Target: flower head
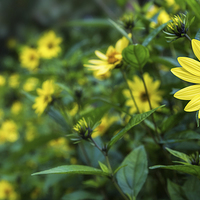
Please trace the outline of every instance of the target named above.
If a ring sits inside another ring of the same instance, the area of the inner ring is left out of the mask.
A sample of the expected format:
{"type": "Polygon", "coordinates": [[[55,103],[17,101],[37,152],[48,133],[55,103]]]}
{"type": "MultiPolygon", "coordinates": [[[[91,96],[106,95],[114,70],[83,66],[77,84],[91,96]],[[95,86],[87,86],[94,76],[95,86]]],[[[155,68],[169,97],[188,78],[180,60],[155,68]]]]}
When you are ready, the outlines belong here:
{"type": "Polygon", "coordinates": [[[38,88],[37,91],[37,92],[39,96],[35,98],[35,104],[32,106],[35,110],[36,108],[35,112],[40,115],[43,113],[47,106],[51,103],[53,99],[53,95],[55,92],[55,85],[53,81],[54,80],[48,80],[44,82],[43,81],[42,88],[38,88]]]}
{"type": "Polygon", "coordinates": [[[27,92],[33,91],[36,87],[37,83],[38,85],[39,79],[38,78],[32,77],[30,78],[28,78],[24,84],[23,87],[23,89],[27,92]]]}
{"type": "Polygon", "coordinates": [[[61,47],[59,46],[62,41],[62,38],[58,37],[56,37],[56,35],[54,31],[50,31],[46,33],[39,39],[38,44],[38,51],[41,57],[43,58],[50,59],[54,57],[57,57],[58,55],[61,51],[61,47]]]}
{"type": "Polygon", "coordinates": [[[186,36],[189,26],[192,22],[192,21],[189,23],[188,17],[185,15],[181,13],[182,14],[176,15],[173,17],[171,22],[169,22],[165,30],[166,31],[163,31],[166,35],[167,40],[169,41],[173,41],[179,38],[186,36]]]}
{"type": "MultiPolygon", "coordinates": [[[[159,104],[162,100],[162,92],[158,90],[158,89],[160,85],[160,81],[156,80],[157,81],[153,81],[152,77],[150,77],[148,73],[144,73],[144,80],[146,84],[147,88],[148,94],[147,96],[144,85],[142,81],[138,76],[134,76],[132,81],[129,80],[128,82],[131,89],[137,105],[140,112],[146,112],[150,110],[149,101],[148,103],[148,95],[149,97],[151,104],[152,108],[155,108],[159,106],[159,104]]],[[[130,109],[130,113],[134,113],[138,111],[137,110],[134,104],[129,91],[130,90],[127,89],[123,90],[124,95],[129,99],[126,101],[126,105],[131,107],[130,109]]]]}
{"type": "Polygon", "coordinates": [[[25,47],[20,54],[20,60],[22,67],[27,68],[29,70],[33,70],[37,69],[37,68],[39,65],[39,59],[40,57],[38,51],[36,49],[28,47],[25,47]]]}
{"type": "MultiPolygon", "coordinates": [[[[95,53],[99,60],[91,60],[87,61],[91,64],[85,64],[84,66],[89,68],[89,70],[91,70],[95,71],[95,76],[101,76],[106,74],[120,64],[122,60],[122,52],[124,48],[128,46],[129,42],[129,40],[125,37],[123,37],[119,40],[118,40],[115,46],[116,47],[110,46],[108,48],[106,54],[101,53],[101,52],[96,50],[95,53]]],[[[129,34],[129,37],[131,37],[131,34],[129,34]]]]}
{"type": "MultiPolygon", "coordinates": [[[[180,90],[174,94],[174,97],[178,99],[185,100],[190,100],[189,102],[184,109],[187,112],[199,111],[200,109],[200,62],[194,59],[185,57],[178,57],[178,61],[182,67],[179,67],[171,69],[171,72],[176,76],[185,81],[193,83],[193,85],[192,85],[180,90]]],[[[192,48],[194,53],[199,60],[200,60],[200,41],[193,39],[191,43],[192,43],[192,48]]],[[[200,111],[198,114],[198,118],[200,118],[200,111]]]]}
{"type": "Polygon", "coordinates": [[[1,180],[0,183],[0,199],[13,200],[19,199],[18,198],[18,196],[13,187],[9,182],[5,180],[1,180]]]}
{"type": "Polygon", "coordinates": [[[125,29],[132,29],[134,26],[134,17],[132,13],[128,13],[130,14],[125,14],[121,19],[121,20],[123,24],[125,29]]]}

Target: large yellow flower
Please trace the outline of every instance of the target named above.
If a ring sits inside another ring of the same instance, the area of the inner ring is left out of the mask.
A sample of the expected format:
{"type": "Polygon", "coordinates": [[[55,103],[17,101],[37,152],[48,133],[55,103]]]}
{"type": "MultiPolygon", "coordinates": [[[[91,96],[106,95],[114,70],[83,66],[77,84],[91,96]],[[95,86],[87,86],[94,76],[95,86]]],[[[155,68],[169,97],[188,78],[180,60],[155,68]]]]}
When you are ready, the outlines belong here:
{"type": "MultiPolygon", "coordinates": [[[[110,70],[114,69],[117,65],[121,63],[122,59],[122,52],[124,48],[128,46],[129,42],[129,40],[125,37],[123,37],[119,40],[118,40],[115,46],[116,47],[110,46],[108,48],[106,54],[104,54],[97,50],[95,52],[96,56],[100,59],[99,60],[93,59],[95,60],[91,60],[87,61],[91,64],[85,64],[84,66],[89,68],[89,70],[91,70],[95,71],[95,76],[99,77],[100,76],[104,75],[107,76],[110,70]]],[[[129,34],[129,37],[131,37],[131,34],[129,34]]]]}
{"type": "Polygon", "coordinates": [[[17,200],[18,198],[18,196],[13,187],[9,182],[5,180],[1,180],[0,183],[0,199],[13,200],[17,200]]]}
{"type": "Polygon", "coordinates": [[[37,69],[37,68],[39,65],[39,54],[36,49],[28,47],[24,47],[20,55],[20,60],[22,67],[27,68],[29,70],[33,70],[37,69]]]}
{"type": "Polygon", "coordinates": [[[55,85],[53,81],[54,80],[49,80],[45,81],[42,85],[42,88],[38,88],[37,91],[37,92],[39,96],[35,98],[35,103],[32,107],[37,110],[34,111],[39,115],[41,115],[44,111],[50,102],[52,102],[53,98],[52,97],[55,92],[55,85]]]}
{"type": "Polygon", "coordinates": [[[56,37],[56,35],[54,31],[50,31],[46,33],[39,39],[38,44],[38,51],[41,57],[43,58],[50,59],[54,57],[57,57],[58,55],[61,51],[61,47],[59,46],[62,41],[62,38],[58,37],[56,37]]]}
{"type": "MultiPolygon", "coordinates": [[[[140,112],[140,113],[149,111],[151,109],[150,108],[147,96],[144,85],[142,81],[139,77],[135,75],[133,78],[133,81],[128,80],[129,87],[131,88],[133,96],[134,96],[136,103],[140,112]]],[[[162,92],[158,90],[159,86],[160,86],[160,82],[159,80],[153,81],[153,79],[148,73],[144,73],[144,80],[146,84],[148,93],[152,108],[155,108],[159,106],[159,104],[162,100],[162,92]]],[[[128,89],[124,89],[126,90],[123,90],[123,94],[129,99],[126,101],[126,105],[129,106],[130,106],[130,114],[138,112],[135,106],[131,97],[130,92],[128,89]]]]}
{"type": "MultiPolygon", "coordinates": [[[[183,100],[190,100],[189,102],[184,109],[187,112],[199,111],[200,109],[200,62],[191,58],[184,57],[180,57],[179,56],[178,61],[182,67],[173,68],[171,71],[174,75],[185,81],[190,82],[195,84],[180,90],[174,94],[174,97],[183,100]]],[[[200,41],[193,39],[191,43],[192,43],[192,48],[194,53],[199,60],[200,60],[200,41]]],[[[198,118],[200,118],[200,111],[198,114],[198,118]]]]}

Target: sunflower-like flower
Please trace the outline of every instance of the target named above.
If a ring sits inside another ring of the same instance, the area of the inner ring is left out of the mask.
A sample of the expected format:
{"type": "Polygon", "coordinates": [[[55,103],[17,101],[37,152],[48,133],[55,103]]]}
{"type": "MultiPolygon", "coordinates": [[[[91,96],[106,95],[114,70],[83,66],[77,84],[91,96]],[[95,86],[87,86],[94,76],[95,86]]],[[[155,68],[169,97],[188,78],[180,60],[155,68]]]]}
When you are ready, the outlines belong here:
{"type": "Polygon", "coordinates": [[[56,36],[55,32],[54,31],[50,31],[46,33],[39,39],[38,44],[38,51],[41,57],[46,59],[50,59],[54,57],[57,57],[58,55],[61,51],[60,43],[62,42],[62,38],[56,36]]]}
{"type": "Polygon", "coordinates": [[[35,110],[35,112],[39,115],[41,115],[49,104],[51,103],[53,99],[53,95],[55,94],[55,85],[53,80],[47,80],[42,84],[42,88],[38,88],[37,91],[37,92],[39,96],[35,98],[35,104],[32,105],[34,106],[32,106],[35,110]]]}
{"type": "Polygon", "coordinates": [[[37,68],[39,65],[39,59],[40,57],[38,51],[36,49],[28,47],[24,47],[20,55],[20,60],[22,67],[27,68],[29,70],[33,70],[37,69],[37,68]]]}
{"type": "MultiPolygon", "coordinates": [[[[145,81],[148,93],[147,97],[147,94],[144,85],[142,81],[139,77],[135,75],[133,78],[133,81],[128,80],[129,87],[130,87],[136,103],[140,112],[141,113],[146,112],[150,110],[149,101],[148,103],[148,98],[149,95],[149,97],[152,108],[155,108],[159,106],[159,104],[162,100],[162,92],[159,90],[158,89],[160,85],[160,81],[159,80],[153,81],[153,79],[148,73],[144,73],[144,81],[145,81]]],[[[124,89],[123,92],[123,94],[129,99],[126,101],[126,105],[129,106],[130,106],[130,114],[135,113],[138,111],[137,110],[133,101],[131,98],[130,92],[128,89],[124,89]]]]}
{"type": "Polygon", "coordinates": [[[17,200],[18,198],[18,196],[14,189],[14,187],[9,182],[5,180],[1,180],[0,183],[0,199],[13,200],[17,200]]]}
{"type": "MultiPolygon", "coordinates": [[[[179,67],[171,69],[171,72],[176,76],[183,80],[194,84],[192,85],[180,90],[174,94],[174,97],[178,99],[185,100],[190,100],[189,102],[184,109],[187,112],[199,111],[200,109],[200,62],[194,59],[185,57],[178,57],[178,60],[179,64],[183,67],[179,67]]],[[[191,42],[193,51],[199,61],[200,59],[200,41],[193,39],[191,42]]],[[[200,118],[200,111],[198,114],[198,118],[200,118]]]]}
{"type": "MultiPolygon", "coordinates": [[[[85,64],[84,66],[89,68],[89,70],[91,70],[95,71],[95,76],[98,76],[107,75],[109,71],[113,69],[122,62],[122,52],[124,48],[128,46],[129,42],[129,40],[125,37],[123,37],[119,40],[118,40],[115,46],[116,47],[110,46],[108,48],[106,54],[104,54],[97,50],[95,52],[96,56],[100,59],[98,60],[91,60],[87,61],[91,64],[85,64]]],[[[129,34],[129,37],[131,37],[131,34],[129,34]]]]}
{"type": "Polygon", "coordinates": [[[168,42],[173,41],[182,37],[188,37],[187,32],[189,28],[190,25],[194,19],[194,17],[189,23],[188,16],[186,15],[181,13],[177,15],[175,15],[172,19],[172,21],[168,23],[164,32],[168,41],[168,42]]]}

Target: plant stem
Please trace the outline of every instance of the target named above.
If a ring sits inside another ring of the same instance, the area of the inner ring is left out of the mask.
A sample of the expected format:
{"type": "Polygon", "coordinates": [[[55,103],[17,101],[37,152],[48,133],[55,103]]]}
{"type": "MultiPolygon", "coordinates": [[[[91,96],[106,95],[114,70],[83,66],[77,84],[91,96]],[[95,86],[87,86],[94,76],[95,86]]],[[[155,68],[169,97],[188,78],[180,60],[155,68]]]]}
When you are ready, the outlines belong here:
{"type": "Polygon", "coordinates": [[[99,146],[92,137],[90,139],[93,143],[103,154],[104,156],[104,153],[101,147],[99,147],[99,146]]]}
{"type": "Polygon", "coordinates": [[[139,109],[136,102],[131,90],[131,88],[129,86],[127,78],[125,72],[121,69],[122,74],[125,81],[128,89],[130,93],[132,99],[136,108],[138,113],[139,113],[139,109]]]}
{"type": "Polygon", "coordinates": [[[186,34],[184,35],[191,43],[191,38],[186,34]]]}

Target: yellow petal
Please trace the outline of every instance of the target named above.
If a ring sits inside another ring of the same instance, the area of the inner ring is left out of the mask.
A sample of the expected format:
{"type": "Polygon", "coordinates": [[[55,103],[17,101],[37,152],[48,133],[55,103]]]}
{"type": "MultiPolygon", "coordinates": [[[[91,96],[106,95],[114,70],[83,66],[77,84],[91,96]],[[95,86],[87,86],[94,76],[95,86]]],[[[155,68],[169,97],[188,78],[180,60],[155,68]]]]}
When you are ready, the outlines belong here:
{"type": "Polygon", "coordinates": [[[171,72],[176,76],[185,81],[193,83],[200,83],[200,77],[198,76],[196,76],[190,73],[181,67],[179,67],[171,69],[171,72]]]}
{"type": "Polygon", "coordinates": [[[180,90],[174,94],[174,97],[178,99],[185,100],[190,100],[196,96],[196,95],[200,95],[200,85],[194,85],[190,86],[180,90]]]}
{"type": "Polygon", "coordinates": [[[89,60],[88,62],[92,64],[99,64],[97,65],[103,64],[107,64],[107,61],[99,60],[89,60]]]}
{"type": "MultiPolygon", "coordinates": [[[[123,49],[128,46],[129,42],[129,40],[125,37],[123,37],[119,40],[118,40],[115,46],[116,51],[120,53],[122,53],[123,49]]],[[[131,35],[128,36],[131,37],[131,35]]]]}
{"type": "Polygon", "coordinates": [[[188,112],[191,112],[196,111],[200,109],[200,95],[196,95],[186,106],[184,110],[188,112]]]}
{"type": "Polygon", "coordinates": [[[96,56],[103,60],[107,60],[109,58],[107,56],[99,51],[96,50],[95,52],[96,56]]]}
{"type": "Polygon", "coordinates": [[[108,56],[114,53],[115,52],[116,52],[115,48],[113,46],[109,46],[106,53],[106,56],[108,56]]]}
{"type": "Polygon", "coordinates": [[[200,109],[198,113],[198,118],[200,118],[200,109]]]}
{"type": "Polygon", "coordinates": [[[183,68],[192,74],[196,75],[200,77],[200,62],[190,58],[184,57],[180,57],[179,56],[178,61],[183,68]]]}
{"type": "Polygon", "coordinates": [[[200,60],[200,41],[199,41],[195,39],[193,39],[192,42],[192,46],[194,53],[199,60],[200,60]]]}

